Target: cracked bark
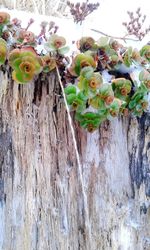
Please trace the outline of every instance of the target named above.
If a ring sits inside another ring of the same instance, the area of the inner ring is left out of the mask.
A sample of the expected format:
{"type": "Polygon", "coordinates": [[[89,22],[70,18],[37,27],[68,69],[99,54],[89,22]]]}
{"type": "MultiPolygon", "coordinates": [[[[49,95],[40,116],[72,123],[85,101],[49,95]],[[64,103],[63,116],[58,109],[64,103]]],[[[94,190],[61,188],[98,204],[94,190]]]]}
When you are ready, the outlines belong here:
{"type": "Polygon", "coordinates": [[[78,168],[69,125],[62,97],[60,95],[60,88],[55,73],[46,76],[42,75],[32,83],[27,85],[16,85],[11,79],[10,72],[3,69],[0,72],[0,188],[0,250],[78,250],[107,250],[111,249],[118,250],[137,250],[150,249],[150,146],[150,114],[144,114],[140,119],[132,118],[117,118],[110,122],[105,122],[100,129],[92,134],[86,133],[75,124],[76,136],[82,164],[88,202],[88,207],[91,229],[92,247],[89,246],[89,240],[86,234],[83,198],[78,173],[78,168]]]}

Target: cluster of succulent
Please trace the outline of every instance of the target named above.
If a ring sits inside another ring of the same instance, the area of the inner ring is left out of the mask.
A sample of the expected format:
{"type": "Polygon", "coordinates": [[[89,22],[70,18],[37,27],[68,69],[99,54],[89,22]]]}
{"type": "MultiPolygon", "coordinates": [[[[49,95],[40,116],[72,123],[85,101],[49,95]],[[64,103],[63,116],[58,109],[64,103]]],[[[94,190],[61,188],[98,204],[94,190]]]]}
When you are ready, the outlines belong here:
{"type": "Polygon", "coordinates": [[[139,65],[147,68],[149,67],[150,55],[149,56],[150,50],[150,45],[148,44],[142,47],[140,51],[134,48],[130,47],[126,47],[121,44],[116,40],[111,38],[106,37],[102,37],[96,41],[93,38],[89,37],[82,37],[77,43],[77,48],[83,53],[90,54],[94,57],[96,62],[97,62],[97,67],[100,71],[105,69],[109,70],[113,69],[117,70],[123,65],[129,68],[132,65],[139,65]]]}
{"type": "Polygon", "coordinates": [[[27,48],[23,48],[21,49],[15,49],[10,52],[8,57],[9,63],[9,64],[12,68],[13,69],[12,76],[14,80],[15,81],[19,83],[27,83],[31,81],[35,75],[39,74],[42,70],[41,60],[34,51],[34,50],[27,48]]]}
{"type": "Polygon", "coordinates": [[[70,9],[70,12],[73,17],[75,23],[79,23],[82,24],[82,23],[89,14],[90,14],[99,7],[100,4],[98,2],[94,4],[89,2],[89,0],[85,0],[87,1],[81,3],[79,2],[75,3],[77,4],[72,3],[69,1],[67,1],[67,4],[70,9]]]}
{"type": "Polygon", "coordinates": [[[142,30],[143,26],[144,23],[146,19],[146,15],[142,15],[141,10],[142,9],[138,8],[135,13],[129,11],[127,12],[130,20],[128,23],[126,22],[121,23],[126,27],[126,28],[128,35],[133,35],[139,39],[140,40],[142,40],[150,31],[150,26],[144,30],[142,30]]]}
{"type": "Polygon", "coordinates": [[[9,23],[10,19],[10,15],[9,14],[4,12],[0,12],[0,34],[1,36],[4,25],[7,25],[9,23]]]}
{"type": "Polygon", "coordinates": [[[3,65],[5,63],[7,54],[7,44],[5,40],[1,38],[0,39],[0,65],[3,65]]]}
{"type": "Polygon", "coordinates": [[[10,21],[10,15],[4,12],[0,12],[0,68],[7,62],[12,69],[12,77],[14,81],[20,84],[26,84],[34,80],[35,76],[42,72],[45,74],[54,70],[58,67],[65,89],[66,98],[71,111],[75,111],[75,117],[82,127],[91,132],[98,128],[101,123],[107,119],[110,120],[120,114],[125,115],[132,114],[136,116],[141,116],[143,112],[147,110],[148,104],[148,95],[150,91],[150,44],[145,45],[139,51],[130,47],[125,47],[116,40],[106,37],[102,37],[96,41],[91,37],[83,37],[76,43],[77,47],[76,56],[68,58],[66,54],[69,50],[65,38],[56,34],[58,27],[51,21],[48,28],[48,37],[46,27],[48,23],[42,22],[40,34],[36,37],[33,32],[28,30],[30,26],[34,21],[30,19],[26,28],[22,28],[21,21],[16,18],[10,21]],[[133,67],[142,69],[139,75],[139,80],[132,79],[128,73],[133,67]],[[38,52],[37,45],[42,45],[42,51],[38,52]],[[104,72],[107,73],[109,79],[105,79],[104,72]],[[119,77],[114,77],[115,73],[120,73],[119,77]],[[123,72],[128,74],[122,74],[123,72]]]}
{"type": "Polygon", "coordinates": [[[50,22],[48,28],[48,38],[46,35],[47,31],[46,28],[48,24],[45,22],[41,22],[41,30],[38,36],[35,36],[34,33],[28,30],[34,21],[32,18],[29,21],[26,28],[22,28],[21,21],[16,18],[10,20],[10,15],[4,12],[0,12],[0,65],[4,64],[7,60],[13,70],[12,75],[13,80],[19,83],[24,84],[29,82],[33,80],[35,76],[42,72],[42,71],[46,73],[51,71],[55,69],[57,65],[62,65],[63,63],[65,53],[69,52],[69,47],[64,45],[66,45],[66,39],[56,34],[56,32],[58,29],[54,22],[50,22]],[[37,47],[39,44],[40,46],[42,42],[44,53],[42,50],[39,54],[37,47]]]}
{"type": "Polygon", "coordinates": [[[150,91],[150,75],[149,71],[150,67],[150,59],[149,55],[150,51],[150,45],[146,45],[139,51],[135,49],[124,47],[116,41],[105,37],[100,38],[96,43],[92,37],[82,37],[77,43],[77,47],[80,51],[80,53],[74,57],[72,63],[67,70],[67,77],[68,83],[65,89],[66,97],[70,110],[75,112],[75,117],[82,127],[91,132],[95,131],[104,120],[110,120],[120,114],[126,116],[130,114],[140,117],[144,111],[146,111],[148,107],[148,95],[150,91]],[[122,74],[122,77],[116,78],[112,75],[111,75],[113,71],[120,73],[123,65],[125,72],[128,71],[132,65],[143,68],[139,76],[139,84],[131,78],[127,79],[126,75],[122,74]],[[103,76],[104,70],[109,75],[111,80],[106,80],[103,76]],[[74,81],[69,81],[68,74],[74,77],[74,81]]]}

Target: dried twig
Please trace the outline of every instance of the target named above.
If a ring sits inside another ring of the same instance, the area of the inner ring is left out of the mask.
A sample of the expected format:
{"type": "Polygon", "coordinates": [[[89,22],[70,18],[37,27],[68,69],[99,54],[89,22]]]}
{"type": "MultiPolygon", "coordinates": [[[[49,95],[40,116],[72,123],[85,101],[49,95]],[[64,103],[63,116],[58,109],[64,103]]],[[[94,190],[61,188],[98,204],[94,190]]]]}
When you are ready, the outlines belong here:
{"type": "Polygon", "coordinates": [[[129,16],[130,20],[128,23],[126,22],[121,23],[126,27],[127,31],[127,33],[124,37],[112,36],[105,33],[104,32],[93,29],[90,29],[93,31],[99,33],[103,35],[111,38],[123,40],[125,42],[127,41],[125,40],[136,41],[140,41],[148,34],[150,30],[150,26],[143,31],[141,30],[146,18],[146,15],[142,16],[141,12],[139,11],[142,9],[138,8],[135,14],[134,13],[129,11],[127,12],[129,16]],[[129,37],[129,36],[133,36],[137,38],[138,39],[130,38],[129,37]]]}
{"type": "Polygon", "coordinates": [[[103,35],[111,38],[123,40],[125,42],[127,41],[125,40],[138,41],[140,41],[138,39],[134,39],[126,37],[128,35],[123,36],[125,37],[112,36],[105,33],[104,32],[93,29],[90,29],[93,31],[99,33],[103,35]]]}
{"type": "Polygon", "coordinates": [[[82,23],[89,14],[90,14],[99,7],[100,4],[98,2],[94,4],[90,3],[89,4],[89,0],[87,0],[81,4],[82,3],[78,2],[75,4],[74,4],[69,1],[67,3],[68,7],[69,5],[71,16],[72,14],[75,23],[79,23],[82,24],[82,23]]]}
{"type": "Polygon", "coordinates": [[[126,27],[128,34],[128,36],[133,35],[141,41],[150,31],[150,26],[144,30],[142,30],[143,25],[146,19],[146,15],[142,15],[141,10],[142,9],[138,8],[135,13],[128,11],[127,13],[130,19],[128,23],[126,22],[121,23],[126,27]]]}

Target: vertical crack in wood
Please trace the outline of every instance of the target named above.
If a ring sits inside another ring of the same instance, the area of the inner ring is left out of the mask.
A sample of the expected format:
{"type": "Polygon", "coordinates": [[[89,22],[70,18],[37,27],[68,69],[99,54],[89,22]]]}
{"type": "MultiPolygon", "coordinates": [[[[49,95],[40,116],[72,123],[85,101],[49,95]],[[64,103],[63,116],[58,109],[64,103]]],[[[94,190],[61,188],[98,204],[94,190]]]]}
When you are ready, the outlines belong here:
{"type": "Polygon", "coordinates": [[[142,183],[146,184],[145,185],[145,192],[147,196],[150,196],[150,155],[148,155],[149,150],[150,132],[149,127],[150,129],[150,114],[148,113],[144,113],[141,118],[137,118],[135,124],[134,123],[135,119],[134,117],[134,122],[132,118],[131,117],[128,129],[128,145],[131,144],[129,147],[132,147],[132,149],[129,153],[129,159],[130,161],[129,166],[131,178],[132,187],[133,191],[133,198],[135,195],[135,183],[138,189],[139,189],[142,183]],[[137,130],[137,135],[136,133],[137,130]]]}
{"type": "MultiPolygon", "coordinates": [[[[0,77],[4,84],[8,81],[5,91],[0,97],[1,108],[0,113],[0,213],[0,228],[2,233],[0,237],[0,249],[5,250],[11,249],[16,250],[64,250],[68,249],[90,250],[85,230],[85,222],[83,204],[83,200],[77,168],[77,164],[69,125],[56,76],[54,73],[47,76],[41,74],[41,78],[37,78],[34,83],[19,86],[13,83],[8,72],[4,70],[4,73],[0,71],[0,77]]],[[[149,176],[150,148],[149,132],[150,118],[147,114],[140,119],[123,119],[117,118],[110,122],[103,123],[99,131],[90,134],[82,130],[75,122],[76,137],[83,166],[83,174],[85,179],[92,234],[92,250],[127,249],[150,250],[149,198],[150,182],[149,176]],[[131,185],[134,190],[135,200],[131,195],[131,185]]]]}
{"type": "Polygon", "coordinates": [[[14,171],[14,166],[13,155],[12,146],[11,133],[9,129],[7,128],[5,132],[1,132],[3,131],[2,121],[1,123],[1,116],[0,119],[0,157],[0,202],[2,203],[6,201],[5,184],[6,186],[5,179],[6,181],[8,177],[9,178],[12,180],[12,191],[13,189],[14,171]]]}

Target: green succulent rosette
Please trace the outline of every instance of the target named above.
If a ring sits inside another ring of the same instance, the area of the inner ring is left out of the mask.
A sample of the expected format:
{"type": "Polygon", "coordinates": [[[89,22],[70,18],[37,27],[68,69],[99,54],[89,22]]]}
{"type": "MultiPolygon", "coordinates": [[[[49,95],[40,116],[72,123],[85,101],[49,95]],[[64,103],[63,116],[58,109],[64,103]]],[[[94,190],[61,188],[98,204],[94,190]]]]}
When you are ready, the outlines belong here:
{"type": "Polygon", "coordinates": [[[149,92],[150,90],[150,73],[146,70],[142,70],[144,71],[141,71],[139,75],[139,79],[141,82],[141,84],[144,84],[149,92]]]}
{"type": "Polygon", "coordinates": [[[4,12],[0,12],[0,26],[5,25],[8,23],[9,23],[10,19],[10,15],[8,13],[4,12]]]}
{"type": "Polygon", "coordinates": [[[143,113],[143,112],[147,110],[148,104],[148,90],[146,86],[144,85],[146,84],[141,84],[137,89],[133,96],[131,98],[128,105],[129,108],[134,115],[140,117],[143,113]]]}
{"type": "Polygon", "coordinates": [[[140,51],[140,54],[141,56],[146,58],[146,61],[147,59],[149,63],[150,61],[150,45],[145,45],[145,47],[144,45],[140,51]]]}
{"type": "Polygon", "coordinates": [[[41,59],[43,67],[43,72],[47,73],[55,69],[56,67],[56,60],[53,56],[52,58],[49,54],[45,54],[47,55],[41,56],[41,59]]]}
{"type": "Polygon", "coordinates": [[[13,80],[17,82],[18,83],[22,83],[22,84],[30,82],[32,79],[33,81],[34,76],[40,73],[42,69],[40,62],[41,62],[35,52],[25,49],[14,49],[9,55],[9,63],[10,65],[13,69],[12,76],[13,80]]]}
{"type": "Polygon", "coordinates": [[[109,107],[112,103],[114,100],[114,95],[111,85],[107,84],[103,84],[100,88],[98,92],[94,97],[89,99],[89,103],[93,109],[94,108],[98,110],[98,111],[102,111],[102,113],[106,113],[107,107],[109,107]]]}
{"type": "Polygon", "coordinates": [[[92,67],[94,70],[96,67],[96,63],[94,59],[91,55],[83,53],[79,54],[73,59],[73,61],[71,67],[70,66],[69,71],[72,75],[77,76],[79,76],[81,71],[84,67],[92,67]]]}
{"type": "Polygon", "coordinates": [[[131,66],[133,61],[132,58],[132,47],[129,47],[125,52],[123,55],[123,62],[125,66],[130,67],[131,66]]]}
{"type": "Polygon", "coordinates": [[[6,60],[7,52],[7,44],[5,40],[1,38],[0,39],[0,66],[4,64],[6,60]]]}
{"type": "Polygon", "coordinates": [[[114,117],[118,116],[120,109],[120,108],[122,104],[123,103],[119,100],[121,99],[115,98],[114,97],[114,101],[110,104],[108,111],[108,113],[107,118],[110,119],[113,117],[114,117]]]}
{"type": "Polygon", "coordinates": [[[71,110],[76,110],[78,112],[82,112],[86,107],[87,97],[82,93],[84,92],[77,92],[77,88],[75,86],[71,85],[70,85],[66,87],[65,90],[66,97],[68,105],[70,106],[71,110]]]}
{"type": "Polygon", "coordinates": [[[103,81],[101,74],[98,72],[94,72],[92,67],[88,66],[90,67],[87,67],[83,68],[80,75],[78,84],[78,88],[82,91],[83,91],[86,96],[91,94],[95,94],[100,87],[102,85],[103,81]]]}
{"type": "Polygon", "coordinates": [[[82,127],[88,130],[88,132],[94,132],[100,125],[103,120],[101,116],[97,113],[89,112],[87,112],[83,114],[79,113],[78,114],[77,112],[75,117],[77,121],[79,121],[81,127],[82,127]]]}
{"type": "Polygon", "coordinates": [[[130,80],[123,78],[118,78],[113,80],[112,81],[112,88],[114,92],[115,97],[119,98],[121,100],[127,101],[125,100],[127,100],[129,95],[131,91],[132,84],[130,80]]]}
{"type": "Polygon", "coordinates": [[[114,94],[112,88],[112,86],[108,84],[103,84],[100,88],[99,90],[99,94],[100,98],[104,101],[105,105],[108,106],[113,102],[114,98],[114,94]]]}
{"type": "Polygon", "coordinates": [[[49,39],[44,45],[45,48],[47,52],[57,52],[61,55],[63,55],[67,53],[68,53],[69,49],[69,47],[64,45],[66,45],[66,39],[64,37],[60,36],[56,35],[58,34],[53,34],[49,39]]]}
{"type": "Polygon", "coordinates": [[[78,41],[77,42],[77,48],[82,52],[87,52],[85,51],[96,49],[95,40],[91,37],[83,37],[78,41]]]}

